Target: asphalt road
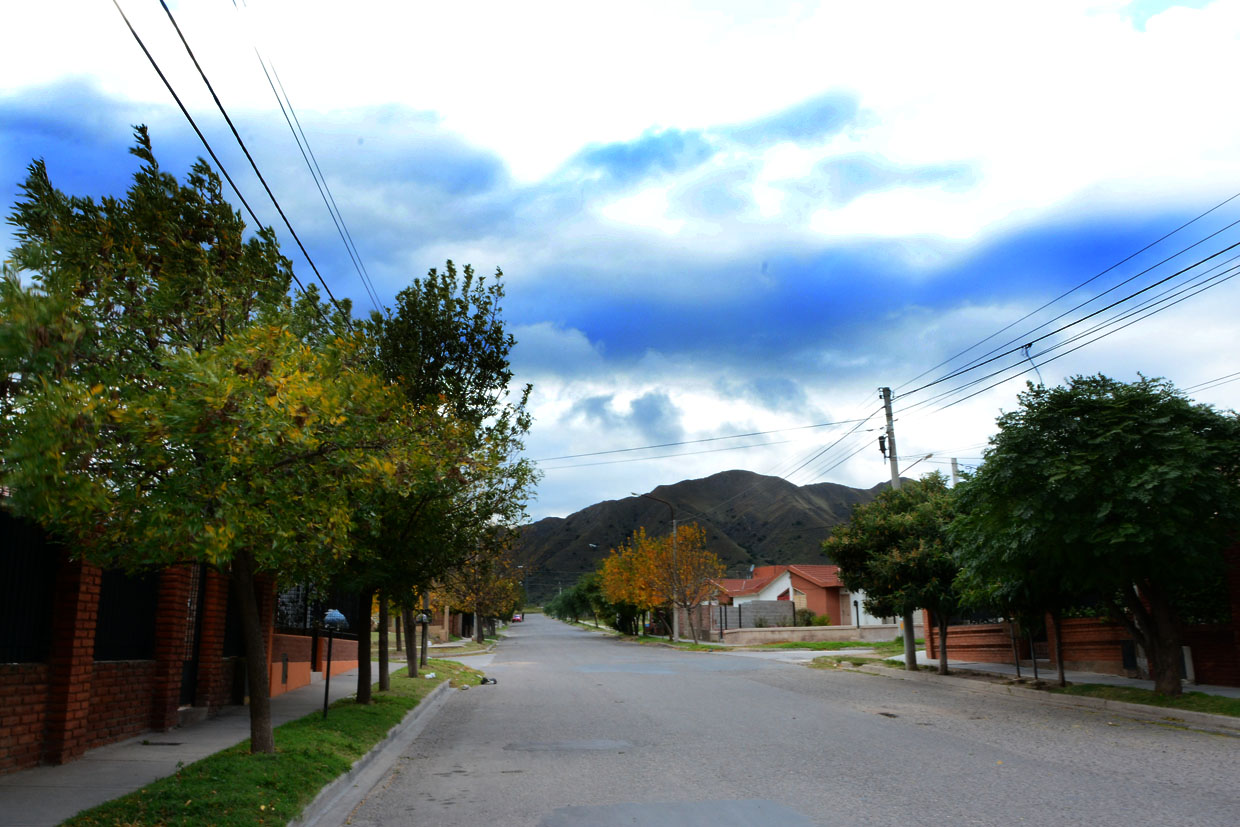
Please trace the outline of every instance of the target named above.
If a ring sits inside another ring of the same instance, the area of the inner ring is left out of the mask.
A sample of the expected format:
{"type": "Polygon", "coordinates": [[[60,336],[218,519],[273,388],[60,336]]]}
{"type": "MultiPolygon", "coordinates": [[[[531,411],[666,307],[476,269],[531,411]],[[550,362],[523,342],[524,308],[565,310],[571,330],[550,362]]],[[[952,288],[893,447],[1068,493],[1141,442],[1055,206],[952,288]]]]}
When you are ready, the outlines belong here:
{"type": "Polygon", "coordinates": [[[1240,739],[936,686],[729,654],[695,653],[620,642],[535,615],[513,628],[486,669],[499,683],[456,692],[352,814],[352,827],[405,824],[558,827],[565,825],[778,825],[786,827],[809,825],[1228,825],[1240,824],[1240,739]]]}

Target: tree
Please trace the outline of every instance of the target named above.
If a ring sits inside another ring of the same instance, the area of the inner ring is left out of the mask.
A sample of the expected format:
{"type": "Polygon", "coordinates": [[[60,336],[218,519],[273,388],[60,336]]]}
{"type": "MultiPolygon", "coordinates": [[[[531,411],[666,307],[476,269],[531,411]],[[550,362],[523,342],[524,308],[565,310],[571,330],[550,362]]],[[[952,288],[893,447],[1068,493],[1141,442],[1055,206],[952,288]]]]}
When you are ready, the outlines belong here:
{"type": "Polygon", "coordinates": [[[607,599],[613,603],[626,603],[648,610],[663,606],[684,610],[689,618],[692,639],[697,642],[696,608],[711,598],[717,591],[716,581],[723,575],[725,569],[718,557],[706,548],[705,531],[694,523],[677,525],[675,534],[652,538],[641,527],[620,547],[612,550],[602,565],[602,587],[607,599]]]}
{"type": "Polygon", "coordinates": [[[1144,378],[1129,384],[1100,375],[1075,377],[1061,387],[1031,386],[1020,395],[1020,408],[1001,417],[983,466],[960,490],[960,513],[951,530],[966,571],[977,580],[1010,578],[1051,609],[1088,595],[1102,602],[1114,619],[1125,626],[1147,655],[1159,694],[1180,695],[1180,637],[1175,596],[1207,590],[1218,583],[1223,571],[1222,548],[1234,538],[1240,510],[1240,418],[1188,400],[1165,380],[1144,378]]]}
{"type": "MultiPolygon", "coordinates": [[[[377,528],[359,539],[373,551],[353,567],[351,583],[360,590],[383,589],[411,616],[417,595],[461,566],[472,566],[480,551],[504,539],[524,519],[526,502],[538,474],[531,463],[519,455],[531,421],[526,407],[530,388],[526,386],[515,401],[510,400],[509,353],[516,341],[505,329],[502,317],[503,283],[499,269],[492,281],[476,276],[468,264],[460,272],[450,260],[442,272],[434,269],[398,294],[392,315],[373,314],[367,325],[374,339],[373,366],[410,402],[458,425],[455,438],[461,459],[448,474],[377,505],[377,528]]],[[[369,700],[369,664],[363,663],[358,672],[358,701],[369,700]]],[[[386,651],[380,650],[380,670],[386,670],[386,651]]]]}
{"type": "Polygon", "coordinates": [[[53,188],[41,161],[32,165],[13,219],[20,244],[0,286],[0,480],[15,511],[39,521],[89,562],[132,570],[203,561],[230,577],[242,613],[251,699],[251,750],[273,752],[266,657],[257,608],[258,578],[326,579],[354,553],[354,520],[359,504],[385,493],[399,494],[457,463],[443,451],[442,422],[427,419],[367,369],[367,344],[360,334],[302,339],[307,310],[293,308],[287,295],[291,271],[267,228],[245,240],[243,221],[221,196],[219,179],[199,160],[184,186],[158,168],[145,130],[139,127],[134,153],[142,162],[126,199],[71,198],[53,188]],[[21,273],[31,274],[31,287],[21,285],[21,273]]]}
{"type": "MultiPolygon", "coordinates": [[[[910,615],[917,609],[930,609],[939,632],[939,673],[947,674],[946,644],[948,619],[957,611],[959,598],[954,585],[957,569],[944,533],[952,515],[952,497],[945,477],[937,472],[916,481],[903,483],[899,489],[885,489],[872,502],[854,507],[849,522],[835,528],[822,549],[839,565],[841,579],[850,590],[866,592],[865,608],[875,615],[910,615]]],[[[916,670],[915,653],[908,653],[906,644],[906,668],[916,670]]]]}

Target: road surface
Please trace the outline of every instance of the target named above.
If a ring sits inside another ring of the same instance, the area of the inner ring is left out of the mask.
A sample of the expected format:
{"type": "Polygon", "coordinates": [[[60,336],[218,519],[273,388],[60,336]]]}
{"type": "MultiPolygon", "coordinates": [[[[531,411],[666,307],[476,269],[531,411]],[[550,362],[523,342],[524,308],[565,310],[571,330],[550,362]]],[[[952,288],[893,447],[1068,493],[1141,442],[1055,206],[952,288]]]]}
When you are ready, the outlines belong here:
{"type": "Polygon", "coordinates": [[[1240,739],[945,687],[729,654],[697,653],[625,643],[533,614],[512,629],[485,670],[499,683],[457,692],[354,811],[348,823],[355,827],[400,824],[560,827],[564,825],[778,825],[785,827],[812,825],[1228,825],[1240,824],[1240,739]]]}

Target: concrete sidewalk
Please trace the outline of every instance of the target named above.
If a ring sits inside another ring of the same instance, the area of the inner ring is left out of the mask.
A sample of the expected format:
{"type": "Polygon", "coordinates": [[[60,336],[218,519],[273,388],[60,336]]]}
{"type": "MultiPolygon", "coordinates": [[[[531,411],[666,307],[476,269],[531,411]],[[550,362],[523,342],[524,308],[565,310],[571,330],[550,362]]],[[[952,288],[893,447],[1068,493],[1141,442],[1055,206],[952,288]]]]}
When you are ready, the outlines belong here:
{"type": "MultiPolygon", "coordinates": [[[[1132,678],[1108,674],[1065,670],[1065,678],[1069,683],[1080,684],[1088,683],[1138,688],[1152,691],[1155,687],[1152,680],[1132,678]]],[[[967,670],[1016,677],[1016,667],[1010,664],[960,661],[948,659],[949,670],[967,670]]],[[[1240,687],[1184,683],[1184,691],[1201,693],[1236,698],[1240,698],[1240,687]]],[[[1038,676],[1043,681],[1052,682],[1057,680],[1057,673],[1054,667],[1045,661],[1038,661],[1038,676]]],[[[938,660],[927,657],[925,650],[917,650],[917,664],[937,668],[938,660]]],[[[1021,677],[1028,679],[1033,679],[1033,669],[1028,666],[1021,666],[1021,677]]],[[[888,658],[904,663],[904,655],[900,654],[888,658]]],[[[820,654],[839,654],[833,652],[820,654]]]]}
{"type": "MultiPolygon", "coordinates": [[[[107,802],[176,772],[179,765],[191,763],[250,738],[248,706],[226,707],[218,716],[164,732],[149,732],[128,740],[90,750],[81,758],[60,766],[42,766],[0,776],[0,827],[41,827],[58,824],[82,810],[107,802]]],[[[270,699],[274,727],[317,711],[321,713],[324,696],[324,682],[320,678],[309,685],[270,699]]],[[[332,676],[330,684],[330,702],[355,695],[357,671],[332,676]]],[[[390,662],[391,671],[404,666],[405,662],[390,662]]]]}

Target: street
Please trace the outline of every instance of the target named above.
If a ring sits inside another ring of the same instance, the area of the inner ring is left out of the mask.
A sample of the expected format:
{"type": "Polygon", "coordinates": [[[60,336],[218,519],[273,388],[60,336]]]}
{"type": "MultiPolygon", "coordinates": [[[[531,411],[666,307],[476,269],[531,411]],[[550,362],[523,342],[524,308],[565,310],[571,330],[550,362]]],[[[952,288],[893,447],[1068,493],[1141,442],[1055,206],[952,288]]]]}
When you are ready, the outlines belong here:
{"type": "Polygon", "coordinates": [[[556,827],[563,825],[876,825],[951,824],[1235,825],[1240,815],[1240,743],[1235,738],[943,687],[727,654],[686,652],[622,642],[533,614],[513,626],[485,671],[499,683],[457,691],[353,813],[349,825],[421,824],[556,827]]]}

